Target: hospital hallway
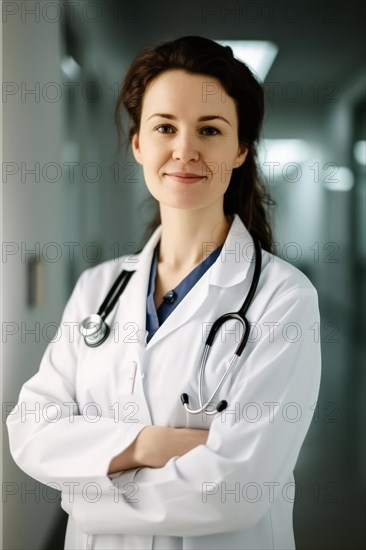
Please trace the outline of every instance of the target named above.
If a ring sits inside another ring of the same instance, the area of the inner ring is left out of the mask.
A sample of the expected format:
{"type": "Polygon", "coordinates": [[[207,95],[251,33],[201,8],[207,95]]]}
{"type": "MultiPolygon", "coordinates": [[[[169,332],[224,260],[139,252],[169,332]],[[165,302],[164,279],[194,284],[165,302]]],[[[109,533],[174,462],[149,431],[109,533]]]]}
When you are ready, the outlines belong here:
{"type": "MultiPolygon", "coordinates": [[[[320,327],[309,327],[322,349],[321,385],[317,405],[295,469],[294,530],[297,550],[362,550],[366,548],[366,313],[366,55],[365,40],[366,2],[361,0],[41,0],[16,0],[2,3],[2,53],[3,98],[0,109],[3,124],[2,161],[2,358],[1,387],[2,395],[1,454],[0,546],[2,550],[63,550],[67,516],[60,506],[60,491],[35,481],[18,467],[10,453],[6,419],[16,404],[22,385],[38,371],[44,352],[57,330],[66,304],[80,275],[87,269],[143,248],[147,227],[157,211],[157,202],[147,188],[144,171],[128,147],[117,148],[115,109],[121,83],[138,51],[162,41],[195,34],[230,47],[235,58],[247,64],[263,87],[265,110],[262,134],[258,147],[258,167],[267,190],[276,204],[270,212],[277,255],[304,273],[315,287],[319,297],[320,327]]],[[[129,126],[125,110],[120,117],[126,137],[129,126]]]]}

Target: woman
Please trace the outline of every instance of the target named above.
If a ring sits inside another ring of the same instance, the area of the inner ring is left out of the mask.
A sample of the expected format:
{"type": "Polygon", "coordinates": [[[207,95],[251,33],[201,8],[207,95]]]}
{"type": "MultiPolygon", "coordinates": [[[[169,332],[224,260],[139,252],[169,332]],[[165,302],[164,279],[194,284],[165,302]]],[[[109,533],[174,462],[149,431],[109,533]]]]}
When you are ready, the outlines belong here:
{"type": "Polygon", "coordinates": [[[314,323],[319,323],[317,293],[311,282],[297,269],[273,254],[273,240],[265,204],[271,203],[257,175],[256,148],[263,117],[263,90],[245,64],[235,59],[231,50],[203,37],[187,36],[141,51],[127,72],[116,107],[117,126],[122,105],[131,118],[129,138],[136,161],[141,164],[148,189],[158,203],[159,211],[151,236],[141,252],[88,269],[80,277],[64,311],[61,336],[47,347],[38,373],[22,387],[17,405],[7,419],[11,452],[17,464],[33,478],[62,490],[62,506],[69,514],[65,548],[136,549],[286,549],[295,547],[292,523],[293,502],[296,496],[293,471],[312,417],[320,382],[320,344],[312,338],[314,323]],[[235,318],[227,321],[220,329],[211,348],[204,373],[201,401],[198,390],[202,350],[212,323],[225,313],[238,311],[248,294],[261,259],[260,279],[247,314],[251,329],[245,348],[216,393],[215,388],[227,370],[243,332],[235,318]],[[123,268],[131,277],[106,320],[112,331],[102,346],[88,346],[88,337],[68,330],[98,308],[123,268]],[[207,410],[193,415],[186,409],[197,410],[208,401],[207,410]],[[26,414],[33,406],[40,414],[26,414]]]}

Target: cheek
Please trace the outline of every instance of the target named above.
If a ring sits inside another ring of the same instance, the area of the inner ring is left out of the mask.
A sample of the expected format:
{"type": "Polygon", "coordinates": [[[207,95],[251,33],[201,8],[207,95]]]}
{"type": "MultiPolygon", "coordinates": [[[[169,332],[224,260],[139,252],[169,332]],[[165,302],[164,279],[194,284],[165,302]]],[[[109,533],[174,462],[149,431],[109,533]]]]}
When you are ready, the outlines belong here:
{"type": "Polygon", "coordinates": [[[228,187],[232,174],[232,165],[227,159],[220,162],[221,163],[216,163],[216,171],[212,178],[214,182],[216,187],[220,188],[220,191],[224,190],[228,187]]]}
{"type": "Polygon", "coordinates": [[[159,160],[165,155],[166,157],[166,152],[164,148],[155,141],[152,139],[142,143],[143,159],[144,163],[148,167],[153,167],[159,165],[159,160]]]}

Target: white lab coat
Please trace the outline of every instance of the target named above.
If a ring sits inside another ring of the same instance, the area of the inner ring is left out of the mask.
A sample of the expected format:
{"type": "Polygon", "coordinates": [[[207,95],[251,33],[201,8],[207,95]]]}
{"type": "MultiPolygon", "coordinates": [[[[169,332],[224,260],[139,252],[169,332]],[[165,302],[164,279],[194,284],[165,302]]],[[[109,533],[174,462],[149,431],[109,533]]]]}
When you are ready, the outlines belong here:
{"type": "MultiPolygon", "coordinates": [[[[239,310],[249,290],[254,268],[252,238],[236,214],[218,259],[198,281],[146,345],[145,325],[147,288],[153,251],[161,235],[160,225],[140,253],[105,262],[82,273],[66,306],[58,333],[46,349],[38,373],[23,385],[17,405],[7,419],[11,453],[18,466],[35,479],[62,490],[62,506],[69,514],[65,549],[239,549],[291,549],[295,547],[292,523],[293,501],[299,494],[294,485],[293,470],[311,421],[319,390],[321,359],[319,337],[319,315],[317,293],[307,276],[285,261],[262,250],[262,269],[256,295],[247,315],[252,327],[247,346],[216,400],[228,400],[228,410],[213,416],[187,414],[179,398],[183,391],[189,394],[191,407],[198,408],[197,387],[199,365],[204,338],[211,323],[224,313],[239,310]],[[162,469],[140,468],[107,476],[108,466],[112,458],[128,447],[144,426],[153,425],[210,429],[207,442],[182,456],[171,458],[162,469]],[[78,322],[96,311],[122,268],[135,271],[112,313],[106,318],[112,330],[107,342],[96,348],[87,347],[78,331],[78,322]]],[[[204,395],[208,398],[229,362],[238,342],[238,325],[231,320],[216,338],[205,370],[204,395]]]]}

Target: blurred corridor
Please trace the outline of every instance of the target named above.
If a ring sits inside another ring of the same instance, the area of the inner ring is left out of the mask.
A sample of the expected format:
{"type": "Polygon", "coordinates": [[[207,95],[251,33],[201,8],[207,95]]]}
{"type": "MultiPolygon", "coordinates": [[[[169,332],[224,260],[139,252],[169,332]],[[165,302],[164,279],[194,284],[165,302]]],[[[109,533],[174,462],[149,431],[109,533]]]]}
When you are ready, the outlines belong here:
{"type": "Polygon", "coordinates": [[[268,41],[278,48],[265,77],[266,112],[260,163],[271,194],[276,203],[273,219],[278,255],[302,270],[318,290],[322,325],[314,328],[314,338],[321,338],[323,363],[321,389],[312,424],[294,473],[298,489],[294,515],[295,536],[298,550],[358,550],[365,547],[365,354],[366,252],[365,246],[366,162],[366,122],[365,3],[356,1],[196,1],[191,0],[125,1],[23,1],[3,2],[3,217],[2,265],[3,269],[3,377],[3,451],[2,548],[9,550],[62,550],[66,515],[60,508],[59,492],[45,489],[18,469],[10,456],[4,420],[16,402],[21,385],[34,374],[79,274],[90,266],[140,248],[145,228],[152,215],[152,204],[141,171],[129,152],[118,153],[113,111],[121,79],[136,53],[146,46],[182,35],[202,35],[218,41],[268,41]]]}

